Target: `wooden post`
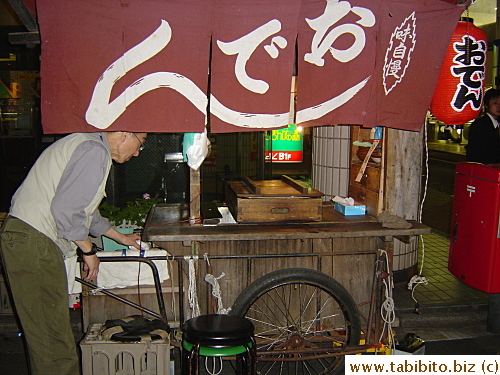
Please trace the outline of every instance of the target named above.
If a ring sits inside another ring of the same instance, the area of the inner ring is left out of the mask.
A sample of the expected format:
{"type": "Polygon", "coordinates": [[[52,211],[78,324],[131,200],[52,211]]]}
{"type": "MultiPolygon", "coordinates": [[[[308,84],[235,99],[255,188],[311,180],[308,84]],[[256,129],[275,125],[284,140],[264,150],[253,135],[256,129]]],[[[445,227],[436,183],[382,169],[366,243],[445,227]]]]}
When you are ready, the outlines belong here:
{"type": "Polygon", "coordinates": [[[193,170],[191,167],[190,170],[190,219],[200,218],[201,214],[200,213],[201,191],[200,170],[193,170]]]}
{"type": "Polygon", "coordinates": [[[421,132],[417,132],[392,129],[387,129],[386,136],[386,160],[384,205],[384,209],[390,213],[404,218],[408,220],[417,220],[420,206],[422,165],[423,149],[423,138],[421,132]]]}
{"type": "MultiPolygon", "coordinates": [[[[390,213],[409,220],[418,220],[419,216],[421,196],[422,164],[424,142],[422,132],[416,132],[392,129],[386,129],[386,164],[384,209],[390,213]]],[[[406,282],[417,273],[418,253],[418,241],[412,241],[408,243],[403,243],[398,239],[394,239],[393,268],[395,282],[406,282]]]]}

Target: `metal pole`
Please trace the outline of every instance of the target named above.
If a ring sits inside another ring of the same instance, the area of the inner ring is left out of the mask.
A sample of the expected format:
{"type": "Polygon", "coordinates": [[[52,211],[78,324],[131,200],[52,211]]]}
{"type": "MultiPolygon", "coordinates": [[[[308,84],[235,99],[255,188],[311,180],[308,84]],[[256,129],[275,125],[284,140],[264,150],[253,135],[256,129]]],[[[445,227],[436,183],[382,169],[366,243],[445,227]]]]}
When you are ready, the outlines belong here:
{"type": "MultiPolygon", "coordinates": [[[[130,306],[147,313],[153,316],[158,319],[160,319],[168,324],[168,320],[163,317],[155,312],[117,295],[104,289],[99,290],[99,292],[111,297],[130,306]]],[[[94,289],[100,289],[94,284],[85,281],[81,278],[75,277],[75,280],[88,287],[94,289]]]]}

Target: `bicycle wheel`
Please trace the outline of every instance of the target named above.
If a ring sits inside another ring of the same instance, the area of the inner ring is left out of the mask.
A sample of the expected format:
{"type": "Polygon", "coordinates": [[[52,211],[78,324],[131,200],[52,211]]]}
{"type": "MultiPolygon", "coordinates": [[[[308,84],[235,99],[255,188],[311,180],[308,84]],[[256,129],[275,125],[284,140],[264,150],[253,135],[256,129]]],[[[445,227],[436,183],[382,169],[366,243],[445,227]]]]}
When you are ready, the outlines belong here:
{"type": "Polygon", "coordinates": [[[344,356],[338,354],[341,347],[359,344],[361,325],[358,310],[351,296],[341,284],[325,274],[311,269],[292,268],[275,271],[263,276],[247,287],[238,297],[232,307],[231,314],[248,317],[254,324],[257,347],[257,364],[258,374],[337,374],[343,372],[344,356]]]}

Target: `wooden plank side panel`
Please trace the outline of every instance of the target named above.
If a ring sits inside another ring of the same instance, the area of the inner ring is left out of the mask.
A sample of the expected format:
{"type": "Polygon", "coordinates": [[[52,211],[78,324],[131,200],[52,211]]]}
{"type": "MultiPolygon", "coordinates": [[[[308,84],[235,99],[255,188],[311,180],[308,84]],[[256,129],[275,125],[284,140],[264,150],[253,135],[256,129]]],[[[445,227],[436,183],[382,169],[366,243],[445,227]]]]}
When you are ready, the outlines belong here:
{"type": "Polygon", "coordinates": [[[277,254],[281,255],[292,254],[306,254],[311,253],[311,239],[304,239],[300,240],[277,240],[255,241],[250,241],[252,244],[252,254],[277,254]]]}
{"type": "MultiPolygon", "coordinates": [[[[380,244],[378,237],[359,237],[357,238],[326,238],[314,239],[310,238],[288,239],[225,241],[208,241],[198,242],[196,247],[191,247],[181,242],[168,242],[162,243],[169,252],[178,255],[190,255],[194,248],[199,259],[196,263],[196,281],[199,305],[202,313],[216,312],[217,308],[217,301],[212,295],[212,287],[204,280],[207,273],[217,278],[224,272],[225,276],[219,279],[223,307],[228,309],[247,285],[263,275],[278,269],[291,268],[308,268],[318,270],[333,277],[347,289],[357,304],[370,300],[373,277],[375,253],[380,244]],[[215,256],[228,256],[230,259],[216,259],[215,256]],[[209,265],[202,255],[208,254],[209,265]]],[[[136,310],[106,296],[86,296],[83,298],[85,327],[93,323],[103,323],[105,320],[119,318],[140,313],[136,310]]],[[[184,287],[184,318],[188,317],[189,306],[187,288],[189,284],[188,275],[188,263],[183,259],[173,262],[174,278],[166,282],[166,286],[178,286],[176,262],[181,262],[184,287]]],[[[156,296],[152,294],[141,294],[140,300],[143,306],[158,312],[156,296]]],[[[164,293],[167,313],[171,318],[171,294],[164,293]]],[[[368,305],[359,308],[365,317],[368,313],[368,305]]],[[[174,295],[177,312],[179,307],[178,295],[174,295]]],[[[131,294],[130,299],[139,302],[138,297],[131,294]]]]}
{"type": "MultiPolygon", "coordinates": [[[[332,239],[330,245],[333,253],[344,254],[347,255],[337,255],[329,257],[322,257],[321,264],[321,271],[332,277],[342,285],[351,295],[357,305],[363,304],[358,307],[363,316],[368,316],[369,305],[363,303],[370,300],[374,271],[377,243],[374,238],[359,238],[357,239],[332,239]]],[[[315,244],[315,246],[324,246],[324,244],[315,244]]]]}
{"type": "Polygon", "coordinates": [[[357,238],[334,238],[332,244],[333,252],[351,254],[356,255],[356,253],[365,252],[370,252],[375,253],[380,245],[380,242],[377,237],[359,237],[357,238]]]}
{"type": "Polygon", "coordinates": [[[373,282],[374,267],[375,261],[375,254],[365,254],[354,257],[345,255],[332,257],[332,273],[337,281],[346,288],[357,305],[359,310],[363,317],[367,318],[369,314],[369,303],[365,303],[371,300],[371,290],[373,282]],[[349,273],[344,271],[349,269],[349,273]]]}
{"type": "MultiPolygon", "coordinates": [[[[212,286],[204,281],[206,273],[218,278],[224,273],[223,277],[218,280],[224,309],[230,307],[244,288],[261,276],[276,269],[298,267],[316,268],[314,262],[310,257],[305,259],[301,257],[265,257],[266,254],[300,254],[309,251],[311,240],[300,241],[294,240],[274,240],[269,241],[211,241],[200,244],[197,265],[197,286],[199,307],[204,312],[216,312],[218,307],[217,301],[212,295],[212,286]],[[238,258],[232,257],[228,259],[222,259],[210,258],[210,254],[221,256],[233,256],[237,254],[238,258]],[[244,258],[245,255],[262,255],[264,258],[244,258]],[[209,265],[203,257],[204,253],[208,254],[209,265]]],[[[184,285],[189,286],[187,265],[183,260],[184,285]]],[[[185,295],[185,311],[187,316],[189,304],[185,295]]]]}
{"type": "MultiPolygon", "coordinates": [[[[207,283],[203,281],[207,272],[217,278],[224,272],[223,277],[218,280],[222,298],[223,307],[227,308],[231,306],[244,288],[261,276],[277,269],[303,267],[317,269],[317,260],[312,257],[265,257],[269,254],[298,254],[311,253],[312,239],[304,240],[280,240],[258,241],[208,241],[200,244],[199,251],[199,258],[197,272],[197,287],[200,309],[204,312],[215,312],[217,308],[217,301],[212,295],[212,287],[207,283]],[[211,259],[210,254],[220,256],[231,256],[238,255],[238,258],[232,257],[228,259],[211,259]],[[202,257],[207,252],[211,269],[202,257]],[[246,255],[262,255],[262,258],[244,258],[246,255]]],[[[184,286],[189,285],[187,264],[183,264],[184,286]]],[[[186,317],[189,305],[186,293],[185,298],[185,307],[186,317]]]]}
{"type": "MultiPolygon", "coordinates": [[[[206,272],[217,278],[224,274],[218,281],[222,298],[223,307],[227,309],[231,307],[239,293],[246,287],[248,279],[248,260],[244,258],[216,259],[210,259],[210,254],[219,255],[252,254],[252,241],[214,241],[205,243],[203,248],[208,254],[211,267],[211,272],[206,272]]],[[[207,306],[213,310],[204,310],[211,312],[217,311],[217,300],[212,294],[212,287],[205,282],[206,286],[204,298],[207,300],[207,306]]],[[[206,271],[210,270],[206,267],[206,271]]],[[[203,279],[206,276],[202,275],[203,279]]]]}
{"type": "Polygon", "coordinates": [[[297,254],[310,253],[310,240],[301,241],[293,240],[272,240],[268,241],[235,241],[213,242],[211,248],[214,254],[223,255],[233,255],[237,254],[242,257],[246,255],[260,255],[263,257],[219,259],[210,260],[215,277],[224,272],[225,276],[219,280],[223,297],[223,303],[225,307],[232,305],[234,301],[243,290],[247,286],[261,276],[275,270],[285,268],[303,267],[314,268],[313,262],[310,258],[296,257],[266,257],[266,254],[297,254]]]}
{"type": "Polygon", "coordinates": [[[285,256],[285,255],[300,254],[312,254],[312,240],[305,239],[303,240],[283,240],[261,241],[255,241],[254,246],[255,254],[282,254],[284,257],[261,258],[252,260],[251,277],[251,282],[264,275],[273,271],[288,268],[308,268],[317,269],[317,258],[308,256],[285,256]]]}
{"type": "Polygon", "coordinates": [[[269,273],[273,271],[284,269],[295,268],[304,268],[318,270],[318,257],[288,257],[290,258],[258,259],[254,259],[252,262],[253,277],[254,281],[259,277],[269,273]]]}
{"type": "Polygon", "coordinates": [[[423,153],[423,138],[421,132],[411,132],[393,129],[387,129],[387,160],[386,167],[387,169],[385,187],[385,200],[384,209],[395,215],[402,217],[408,220],[416,220],[418,216],[421,188],[422,159],[423,153]]]}
{"type": "MultiPolygon", "coordinates": [[[[369,308],[367,304],[363,304],[370,299],[376,252],[377,241],[373,238],[364,238],[350,239],[336,238],[331,240],[331,242],[329,246],[333,253],[344,254],[321,258],[321,271],[337,280],[351,295],[354,301],[358,305],[362,304],[364,305],[358,307],[362,315],[367,317],[369,308]]],[[[315,240],[315,249],[320,246],[325,246],[315,240]]],[[[323,242],[326,240],[319,240],[323,242]]]]}

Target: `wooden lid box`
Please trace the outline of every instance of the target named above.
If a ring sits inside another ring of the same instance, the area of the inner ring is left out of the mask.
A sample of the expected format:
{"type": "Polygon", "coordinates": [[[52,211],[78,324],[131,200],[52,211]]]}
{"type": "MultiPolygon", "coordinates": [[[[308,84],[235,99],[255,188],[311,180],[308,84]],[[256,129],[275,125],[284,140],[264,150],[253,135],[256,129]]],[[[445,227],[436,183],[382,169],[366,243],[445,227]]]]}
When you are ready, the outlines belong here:
{"type": "Polygon", "coordinates": [[[232,215],[238,223],[303,221],[322,221],[322,192],[311,187],[304,183],[283,175],[281,180],[270,180],[254,181],[245,176],[241,181],[228,181],[225,187],[225,194],[226,202],[232,215]]]}

